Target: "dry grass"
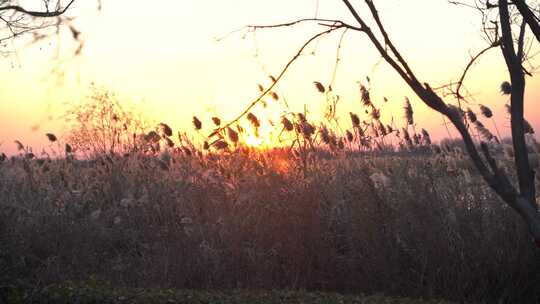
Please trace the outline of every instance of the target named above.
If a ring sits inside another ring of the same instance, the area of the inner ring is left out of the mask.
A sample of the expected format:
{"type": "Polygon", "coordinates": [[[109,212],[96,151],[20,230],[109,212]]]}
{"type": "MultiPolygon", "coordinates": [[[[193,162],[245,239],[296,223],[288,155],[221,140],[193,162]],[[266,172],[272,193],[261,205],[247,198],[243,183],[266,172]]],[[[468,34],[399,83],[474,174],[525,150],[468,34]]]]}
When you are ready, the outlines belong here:
{"type": "Polygon", "coordinates": [[[345,292],[383,293],[407,296],[434,296],[457,300],[504,299],[539,299],[540,257],[515,214],[501,203],[465,160],[435,156],[400,156],[358,157],[347,155],[332,158],[312,155],[308,175],[295,167],[294,155],[284,149],[266,153],[242,151],[228,154],[210,154],[200,157],[179,152],[170,154],[166,160],[136,154],[124,157],[104,157],[91,161],[18,159],[3,164],[0,168],[1,264],[2,282],[12,282],[17,278],[43,284],[84,279],[92,276],[122,286],[193,288],[299,288],[345,292]]]}
{"type": "MultiPolygon", "coordinates": [[[[164,123],[135,137],[121,132],[122,120],[133,118],[125,112],[115,116],[96,111],[110,118],[103,132],[115,135],[111,140],[102,139],[93,151],[84,151],[90,158],[78,161],[72,149],[56,153],[62,157],[30,157],[28,148],[21,143],[21,155],[0,163],[0,291],[21,284],[44,286],[69,280],[82,281],[92,277],[119,287],[293,289],[319,290],[350,293],[377,293],[413,297],[444,298],[460,301],[492,301],[536,303],[540,300],[540,253],[528,238],[526,229],[514,212],[504,205],[488,187],[457,147],[448,142],[435,150],[427,140],[430,135],[405,129],[399,138],[402,150],[390,148],[388,136],[399,134],[376,119],[367,124],[351,113],[352,125],[347,141],[328,125],[318,128],[302,114],[282,118],[284,132],[294,133],[292,147],[263,151],[247,148],[241,144],[242,130],[240,126],[215,132],[217,139],[198,148],[182,133],[173,141],[171,128],[164,123]]],[[[92,119],[85,119],[85,127],[70,135],[91,134],[102,137],[91,128],[92,119]]],[[[364,87],[363,100],[373,112],[378,112],[364,87]]],[[[96,143],[80,137],[73,147],[91,146],[96,143]]],[[[194,116],[194,128],[203,129],[203,122],[194,116]]],[[[251,117],[251,125],[260,120],[256,117],[251,117]]],[[[503,157],[500,164],[511,166],[503,157]]]]}

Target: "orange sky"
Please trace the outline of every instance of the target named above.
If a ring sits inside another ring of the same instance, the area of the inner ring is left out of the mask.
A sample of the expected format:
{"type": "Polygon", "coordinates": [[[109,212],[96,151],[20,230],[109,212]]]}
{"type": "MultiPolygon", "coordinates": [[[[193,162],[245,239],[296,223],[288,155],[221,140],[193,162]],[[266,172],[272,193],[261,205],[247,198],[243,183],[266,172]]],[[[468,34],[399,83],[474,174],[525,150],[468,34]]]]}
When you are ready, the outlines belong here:
{"type": "MultiPolygon", "coordinates": [[[[51,60],[57,46],[57,39],[26,48],[17,40],[13,46],[18,52],[1,60],[3,90],[0,94],[0,150],[12,153],[16,150],[12,140],[18,139],[38,150],[47,143],[44,133],[51,132],[61,136],[66,127],[59,118],[65,102],[78,102],[88,95],[89,83],[94,82],[119,94],[123,99],[136,104],[151,120],[168,122],[175,130],[191,130],[191,115],[207,119],[216,114],[226,120],[240,112],[257,95],[257,83],[268,83],[267,74],[276,75],[308,37],[318,30],[313,25],[279,30],[258,31],[256,36],[236,34],[218,42],[214,39],[247,24],[267,24],[284,22],[303,17],[314,17],[317,0],[294,0],[255,1],[247,0],[210,1],[179,0],[175,1],[153,0],[150,6],[126,0],[104,1],[101,13],[95,12],[95,2],[78,0],[69,14],[77,17],[75,23],[83,33],[85,46],[80,56],[67,62],[64,67],[66,77],[61,85],[56,85],[56,79],[50,74],[51,60]],[[41,125],[35,133],[29,129],[35,124],[41,125]]],[[[478,17],[473,11],[450,5],[444,0],[405,1],[389,0],[377,4],[390,34],[422,81],[427,81],[434,87],[457,79],[468,60],[470,54],[484,47],[479,30],[478,17]]],[[[390,101],[383,111],[383,119],[388,120],[390,115],[401,118],[404,96],[409,96],[415,109],[415,117],[419,127],[425,127],[437,136],[446,136],[440,116],[425,108],[393,71],[384,63],[377,65],[379,58],[364,34],[351,32],[345,38],[335,91],[342,95],[341,113],[362,112],[359,101],[357,81],[370,77],[373,85],[372,95],[377,103],[385,95],[390,101]]],[[[302,56],[279,85],[276,91],[286,98],[292,111],[302,111],[306,104],[313,118],[318,118],[324,105],[322,96],[314,89],[313,80],[328,84],[331,77],[339,33],[324,38],[316,44],[316,56],[302,56]]],[[[498,90],[500,83],[508,78],[500,50],[496,49],[482,59],[469,76],[468,88],[473,94],[474,102],[490,106],[495,113],[502,133],[508,133],[503,106],[508,97],[501,96],[498,90]]],[[[540,81],[537,76],[528,80],[526,107],[527,118],[536,130],[540,130],[540,108],[537,104],[540,94],[540,81]]],[[[344,19],[353,23],[341,1],[320,0],[319,17],[344,19]]],[[[75,47],[65,35],[60,40],[62,50],[68,55],[75,47]]],[[[283,106],[273,105],[275,113],[283,110],[283,106]]],[[[348,124],[347,115],[342,118],[348,124]]]]}

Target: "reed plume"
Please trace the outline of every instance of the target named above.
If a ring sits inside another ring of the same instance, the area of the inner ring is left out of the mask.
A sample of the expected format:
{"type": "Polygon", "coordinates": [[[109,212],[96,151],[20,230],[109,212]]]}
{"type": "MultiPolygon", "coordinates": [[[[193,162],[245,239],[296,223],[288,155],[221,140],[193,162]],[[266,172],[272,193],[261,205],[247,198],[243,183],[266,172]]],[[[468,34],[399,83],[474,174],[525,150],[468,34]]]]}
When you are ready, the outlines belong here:
{"type": "Polygon", "coordinates": [[[193,124],[196,130],[201,130],[202,126],[202,122],[195,116],[193,116],[193,124]]]}
{"type": "Polygon", "coordinates": [[[160,123],[159,126],[160,130],[161,128],[162,133],[166,135],[167,136],[172,136],[172,130],[170,126],[164,123],[160,123]]]}
{"type": "Polygon", "coordinates": [[[512,92],[512,85],[507,81],[505,81],[501,84],[500,89],[501,93],[504,95],[510,95],[512,92]]]}
{"type": "Polygon", "coordinates": [[[237,132],[232,129],[233,128],[228,127],[227,130],[229,140],[235,144],[239,141],[239,137],[237,132]]]}
{"type": "Polygon", "coordinates": [[[409,99],[406,96],[405,98],[405,104],[404,108],[405,112],[405,117],[407,121],[408,125],[414,125],[413,113],[413,109],[409,99]]]}
{"type": "Polygon", "coordinates": [[[320,128],[321,140],[326,144],[330,144],[330,135],[328,130],[326,126],[322,125],[320,128]]]}
{"type": "Polygon", "coordinates": [[[487,118],[491,118],[493,115],[493,114],[490,108],[481,104],[479,105],[480,109],[480,110],[483,116],[487,118]]]}
{"type": "Polygon", "coordinates": [[[352,142],[354,139],[354,137],[351,131],[347,130],[346,133],[346,137],[348,142],[352,142]]]}
{"type": "Polygon", "coordinates": [[[469,108],[467,108],[466,115],[468,119],[471,123],[475,123],[477,121],[477,117],[475,113],[469,108]]]}
{"type": "Polygon", "coordinates": [[[477,120],[474,124],[481,137],[485,139],[487,141],[491,141],[494,137],[492,133],[479,121],[477,120]]]}
{"type": "Polygon", "coordinates": [[[366,87],[364,85],[360,85],[361,103],[365,106],[372,106],[372,103],[370,98],[370,94],[366,87]]]}
{"type": "Polygon", "coordinates": [[[284,116],[281,120],[281,122],[285,130],[290,132],[291,131],[292,131],[294,127],[290,120],[285,117],[284,116]]]}
{"type": "Polygon", "coordinates": [[[358,128],[360,128],[360,120],[357,114],[350,112],[350,116],[353,127],[358,128]]]}
{"type": "Polygon", "coordinates": [[[314,83],[317,90],[319,90],[317,91],[321,93],[325,93],[326,90],[325,89],[324,85],[322,85],[322,83],[316,81],[314,83]]]}
{"type": "Polygon", "coordinates": [[[423,128],[422,128],[421,132],[422,134],[422,138],[425,144],[427,145],[431,145],[432,143],[430,136],[427,130],[423,128]]]}
{"type": "Polygon", "coordinates": [[[54,134],[50,133],[46,133],[46,136],[50,142],[54,142],[57,141],[57,137],[54,134]]]}
{"type": "Polygon", "coordinates": [[[259,120],[252,112],[248,113],[247,118],[254,127],[256,128],[260,127],[260,122],[259,120]]]}
{"type": "Polygon", "coordinates": [[[215,142],[214,141],[213,145],[215,148],[219,150],[223,150],[228,148],[228,144],[227,142],[222,140],[219,140],[215,142]]]}

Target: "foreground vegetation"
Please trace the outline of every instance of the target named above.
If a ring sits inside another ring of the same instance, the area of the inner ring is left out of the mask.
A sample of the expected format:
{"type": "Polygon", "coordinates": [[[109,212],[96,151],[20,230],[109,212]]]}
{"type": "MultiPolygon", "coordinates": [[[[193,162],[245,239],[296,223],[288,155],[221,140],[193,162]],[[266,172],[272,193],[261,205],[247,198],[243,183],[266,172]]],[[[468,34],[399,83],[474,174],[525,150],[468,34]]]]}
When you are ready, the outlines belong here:
{"type": "Polygon", "coordinates": [[[355,303],[360,304],[446,304],[451,302],[434,300],[416,300],[404,298],[393,298],[381,296],[345,295],[330,293],[295,291],[249,291],[245,290],[211,291],[180,290],[168,289],[116,288],[94,282],[83,283],[67,283],[60,285],[51,285],[40,290],[26,291],[22,289],[12,289],[3,300],[13,303],[23,303],[27,302],[38,303],[79,303],[83,304],[90,303],[136,303],[155,304],[164,303],[168,304],[177,303],[191,304],[210,303],[220,303],[224,304],[231,303],[245,304],[285,303],[283,304],[303,303],[308,304],[312,303],[337,304],[355,303]]]}
{"type": "Polygon", "coordinates": [[[1,230],[0,269],[2,286],[9,286],[14,282],[45,286],[70,280],[85,280],[92,277],[119,287],[140,287],[226,289],[300,289],[372,294],[377,293],[414,297],[435,297],[466,301],[499,299],[533,303],[540,299],[540,255],[514,212],[503,205],[476,174],[471,165],[459,154],[383,156],[374,157],[340,154],[330,158],[323,154],[312,154],[307,173],[287,149],[262,153],[244,149],[234,153],[206,154],[201,157],[194,153],[170,153],[167,158],[153,158],[137,154],[126,156],[108,156],[91,161],[14,159],[0,166],[0,202],[1,230]]]}
{"type": "MultiPolygon", "coordinates": [[[[246,146],[248,136],[258,136],[262,121],[253,114],[247,115],[247,125],[220,127],[220,118],[213,117],[213,141],[195,144],[183,132],[175,140],[171,128],[163,122],[152,128],[121,109],[108,93],[94,95],[88,104],[77,107],[68,115],[75,123],[62,142],[53,134],[46,134],[52,147],[37,157],[18,140],[19,155],[8,158],[1,154],[0,165],[0,293],[19,299],[49,299],[59,294],[68,303],[75,297],[109,299],[111,295],[131,294],[140,288],[154,288],[150,295],[164,293],[178,301],[191,292],[165,290],[302,290],[351,294],[384,294],[389,296],[487,302],[540,303],[540,254],[516,213],[503,203],[481,178],[460,147],[449,142],[433,146],[426,130],[416,133],[410,102],[406,102],[407,127],[400,130],[381,122],[380,111],[369,99],[367,90],[362,88],[363,99],[371,117],[363,121],[354,113],[349,114],[352,127],[341,132],[327,124],[317,125],[301,113],[282,115],[279,133],[288,133],[288,147],[263,150],[246,146]],[[107,282],[104,289],[65,282],[86,282],[107,282]]],[[[485,128],[470,109],[465,116],[487,142],[483,145],[491,150],[501,168],[513,169],[512,151],[485,128]]],[[[263,303],[291,293],[291,302],[367,301],[371,298],[280,292],[263,292],[255,296],[263,303]]],[[[220,302],[250,299],[251,293],[193,293],[196,299],[207,296],[220,302]]],[[[537,170],[539,146],[530,128],[530,159],[537,170]]],[[[194,128],[201,132],[203,122],[194,116],[194,128]]]]}

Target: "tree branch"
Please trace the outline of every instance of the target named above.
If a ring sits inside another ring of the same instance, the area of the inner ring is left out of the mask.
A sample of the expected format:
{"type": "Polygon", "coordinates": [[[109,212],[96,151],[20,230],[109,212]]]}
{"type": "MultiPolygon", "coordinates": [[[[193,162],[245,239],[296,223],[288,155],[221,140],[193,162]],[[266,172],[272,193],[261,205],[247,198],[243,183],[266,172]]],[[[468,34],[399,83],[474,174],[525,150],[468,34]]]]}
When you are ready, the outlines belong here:
{"type": "Polygon", "coordinates": [[[460,92],[468,72],[473,65],[483,54],[492,49],[499,46],[499,43],[497,43],[489,46],[479,52],[474,56],[470,59],[469,63],[466,66],[460,78],[456,84],[457,84],[454,94],[458,100],[463,99],[463,97],[460,92]]]}
{"type": "Polygon", "coordinates": [[[250,25],[243,27],[245,28],[249,28],[254,30],[259,29],[276,28],[293,26],[301,23],[310,22],[316,22],[320,25],[324,26],[328,26],[332,27],[338,25],[348,25],[346,24],[340,20],[329,19],[311,18],[303,18],[305,19],[300,19],[293,21],[279,24],[263,25],[250,25]]]}
{"type": "Polygon", "coordinates": [[[54,11],[47,11],[43,12],[37,11],[29,11],[20,6],[16,5],[11,5],[0,7],[0,11],[4,11],[11,10],[25,14],[34,17],[56,17],[61,15],[65,13],[69,7],[73,4],[75,0],[71,0],[63,9],[59,9],[54,11]]]}
{"type": "Polygon", "coordinates": [[[381,21],[380,17],[376,8],[371,0],[365,0],[366,4],[367,4],[376,23],[384,39],[385,45],[389,46],[391,51],[396,57],[398,61],[405,70],[411,79],[418,82],[414,74],[407,63],[392,42],[381,21]]]}
{"type": "MultiPolygon", "coordinates": [[[[465,125],[459,109],[454,107],[449,107],[431,88],[426,82],[424,86],[417,80],[412,71],[407,67],[406,69],[396,62],[378,40],[362,18],[348,0],[342,0],[356,20],[357,20],[381,55],[398,73],[407,83],[409,86],[426,105],[449,118],[462,137],[468,152],[473,162],[485,180],[491,185],[495,185],[494,176],[489,170],[480,156],[472,138],[465,125]]],[[[370,0],[365,0],[371,8],[371,13],[375,19],[379,19],[374,5],[370,0]]],[[[396,57],[399,53],[393,45],[387,35],[388,46],[392,45],[390,49],[396,57]]],[[[405,59],[400,55],[398,60],[405,62],[405,59]]]]}
{"type": "Polygon", "coordinates": [[[349,28],[344,25],[337,25],[327,30],[318,33],[305,42],[295,55],[285,66],[269,87],[264,90],[245,110],[234,119],[223,126],[217,129],[207,137],[211,137],[226,129],[232,125],[237,122],[244,116],[257,104],[268,94],[269,94],[282,77],[283,77],[289,68],[302,54],[305,48],[309,45],[314,41],[321,37],[334,31],[341,28],[349,28]]]}
{"type": "Polygon", "coordinates": [[[527,5],[525,0],[514,0],[513,2],[519,11],[523,18],[525,22],[526,22],[538,41],[540,42],[540,25],[537,18],[531,10],[529,6],[527,5]]]}
{"type": "Polygon", "coordinates": [[[502,33],[501,40],[501,46],[504,58],[508,67],[512,85],[511,100],[511,124],[515,163],[518,177],[520,192],[530,203],[536,205],[535,189],[534,174],[530,167],[524,133],[524,93],[525,85],[524,74],[521,63],[515,51],[513,42],[508,8],[508,4],[506,0],[499,0],[499,7],[502,33]]]}
{"type": "Polygon", "coordinates": [[[363,30],[368,36],[381,55],[408,84],[412,81],[409,76],[405,70],[391,57],[390,57],[388,53],[379,41],[365,21],[362,19],[356,10],[348,0],[342,0],[349,10],[355,19],[360,25],[363,30]]]}
{"type": "Polygon", "coordinates": [[[521,26],[520,25],[520,30],[518,38],[518,44],[517,59],[520,63],[520,65],[523,61],[525,55],[524,52],[524,46],[525,42],[524,40],[526,28],[526,22],[527,21],[523,20],[521,26]]]}

